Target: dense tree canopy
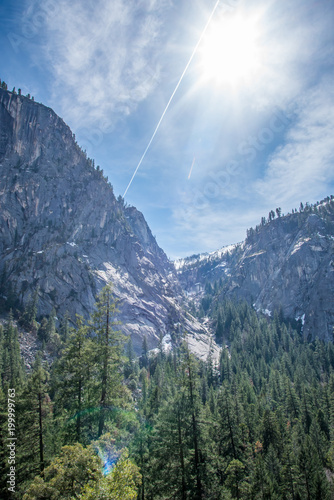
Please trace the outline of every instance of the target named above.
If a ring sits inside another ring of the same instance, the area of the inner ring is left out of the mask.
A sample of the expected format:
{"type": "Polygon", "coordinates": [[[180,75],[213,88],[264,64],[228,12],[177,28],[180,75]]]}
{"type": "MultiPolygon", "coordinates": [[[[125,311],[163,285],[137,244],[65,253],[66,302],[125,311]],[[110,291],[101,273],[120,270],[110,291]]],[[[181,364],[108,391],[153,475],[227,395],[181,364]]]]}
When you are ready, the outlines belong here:
{"type": "MultiPolygon", "coordinates": [[[[103,290],[97,300],[96,311],[89,322],[77,316],[76,327],[60,326],[57,351],[51,338],[40,343],[44,348],[25,377],[19,346],[18,331],[12,316],[0,330],[1,406],[0,417],[2,450],[5,448],[7,417],[6,401],[8,388],[16,388],[16,433],[18,440],[16,459],[16,497],[27,500],[52,498],[111,499],[213,499],[249,499],[324,500],[334,498],[334,345],[318,341],[306,344],[298,331],[277,312],[273,318],[258,315],[248,304],[219,300],[219,285],[207,286],[205,308],[222,349],[218,364],[197,361],[179,334],[171,352],[166,352],[161,348],[157,354],[150,354],[144,337],[142,355],[138,360],[131,345],[119,331],[114,319],[116,305],[110,285],[103,290]]],[[[34,295],[24,312],[25,326],[28,322],[38,339],[34,295]]],[[[6,483],[7,451],[1,451],[2,472],[0,478],[1,498],[11,498],[6,483]]]]}

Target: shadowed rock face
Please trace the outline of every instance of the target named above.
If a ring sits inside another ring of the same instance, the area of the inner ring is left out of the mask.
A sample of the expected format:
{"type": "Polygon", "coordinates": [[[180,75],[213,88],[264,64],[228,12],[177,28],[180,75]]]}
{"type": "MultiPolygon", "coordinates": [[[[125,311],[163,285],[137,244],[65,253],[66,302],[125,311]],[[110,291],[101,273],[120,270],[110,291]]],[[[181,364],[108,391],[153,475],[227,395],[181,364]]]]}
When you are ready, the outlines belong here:
{"type": "Polygon", "coordinates": [[[192,258],[175,263],[180,281],[184,289],[195,293],[199,288],[203,288],[206,281],[221,280],[222,290],[221,297],[231,296],[249,301],[258,310],[270,315],[281,307],[285,318],[300,319],[303,326],[303,335],[308,341],[318,337],[325,340],[333,340],[334,311],[334,200],[329,200],[314,209],[281,217],[262,227],[244,242],[231,248],[192,258]]]}
{"type": "Polygon", "coordinates": [[[25,98],[0,89],[0,271],[4,277],[5,285],[11,282],[24,305],[35,289],[39,287],[39,315],[48,315],[54,306],[60,319],[67,310],[73,319],[77,313],[87,317],[92,312],[97,294],[108,281],[113,281],[115,295],[119,298],[119,318],[125,333],[132,334],[135,348],[140,352],[143,336],[147,335],[149,347],[156,346],[160,336],[172,332],[175,324],[181,321],[186,324],[188,332],[200,337],[203,344],[199,349],[203,354],[209,343],[206,330],[193,318],[186,318],[178,300],[181,293],[173,267],[157,244],[142,214],[133,207],[126,208],[121,201],[117,201],[110,186],[100,171],[96,170],[78,146],[69,127],[49,108],[25,98]]]}

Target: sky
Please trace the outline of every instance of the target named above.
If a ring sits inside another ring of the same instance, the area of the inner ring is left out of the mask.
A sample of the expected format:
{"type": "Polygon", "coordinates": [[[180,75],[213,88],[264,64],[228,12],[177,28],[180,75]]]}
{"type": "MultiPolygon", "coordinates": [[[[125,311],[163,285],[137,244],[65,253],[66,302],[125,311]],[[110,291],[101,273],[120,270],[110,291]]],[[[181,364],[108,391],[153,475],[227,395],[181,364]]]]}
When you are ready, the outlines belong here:
{"type": "Polygon", "coordinates": [[[270,210],[281,207],[284,214],[306,202],[314,203],[334,193],[334,51],[334,4],[332,0],[282,2],[278,0],[111,0],[0,0],[0,78],[6,81],[10,90],[14,87],[34,96],[35,100],[53,108],[72,129],[78,142],[104,171],[113,186],[116,196],[126,193],[125,201],[142,211],[157,241],[171,259],[212,251],[245,238],[247,228],[254,227],[270,210]]]}

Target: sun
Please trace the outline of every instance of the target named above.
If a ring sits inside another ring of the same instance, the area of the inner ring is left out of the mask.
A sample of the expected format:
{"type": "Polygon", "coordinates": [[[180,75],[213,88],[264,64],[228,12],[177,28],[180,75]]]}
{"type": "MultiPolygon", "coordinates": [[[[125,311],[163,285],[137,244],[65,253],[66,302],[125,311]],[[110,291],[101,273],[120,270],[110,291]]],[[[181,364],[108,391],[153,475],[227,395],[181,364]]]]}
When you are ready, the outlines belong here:
{"type": "Polygon", "coordinates": [[[258,74],[261,67],[261,47],[259,41],[259,26],[256,18],[246,18],[236,15],[233,17],[222,16],[222,18],[212,22],[207,31],[199,48],[201,78],[204,82],[211,81],[218,85],[228,84],[232,87],[236,87],[242,84],[250,83],[258,74]]]}

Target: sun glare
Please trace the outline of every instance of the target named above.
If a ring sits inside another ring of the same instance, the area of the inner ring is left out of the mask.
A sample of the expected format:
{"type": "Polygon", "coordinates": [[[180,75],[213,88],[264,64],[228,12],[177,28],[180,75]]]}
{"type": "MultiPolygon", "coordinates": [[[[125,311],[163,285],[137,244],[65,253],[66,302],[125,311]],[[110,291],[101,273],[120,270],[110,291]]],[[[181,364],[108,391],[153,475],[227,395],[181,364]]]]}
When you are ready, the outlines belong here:
{"type": "Polygon", "coordinates": [[[257,23],[255,19],[248,19],[237,16],[230,18],[224,17],[212,23],[205,36],[199,49],[200,57],[200,69],[202,78],[205,82],[212,81],[218,85],[227,84],[233,87],[250,82],[255,77],[259,70],[261,65],[260,48],[258,41],[259,35],[257,23]]]}

